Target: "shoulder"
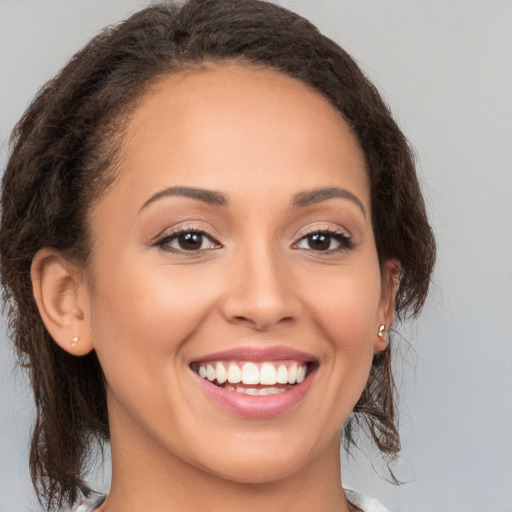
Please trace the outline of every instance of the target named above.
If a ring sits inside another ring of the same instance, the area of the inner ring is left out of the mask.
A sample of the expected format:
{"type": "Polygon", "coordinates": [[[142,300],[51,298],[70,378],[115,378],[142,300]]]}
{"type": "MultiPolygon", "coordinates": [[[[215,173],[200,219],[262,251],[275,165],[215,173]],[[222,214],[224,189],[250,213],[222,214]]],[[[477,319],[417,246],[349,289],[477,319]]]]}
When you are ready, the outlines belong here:
{"type": "MultiPolygon", "coordinates": [[[[345,493],[348,500],[351,504],[359,508],[364,512],[390,512],[377,500],[367,496],[357,491],[349,489],[345,489],[345,493]]],[[[102,504],[106,497],[104,494],[102,494],[91,492],[83,501],[70,511],[71,510],[61,512],[93,512],[98,506],[102,504]]]]}
{"type": "Polygon", "coordinates": [[[97,507],[101,505],[106,498],[106,495],[94,492],[90,492],[81,502],[72,509],[67,509],[60,512],[93,512],[97,507]]]}
{"type": "Polygon", "coordinates": [[[382,505],[379,501],[373,498],[367,496],[357,491],[349,489],[345,489],[345,493],[348,501],[353,505],[358,508],[363,512],[389,512],[387,508],[382,505]]]}

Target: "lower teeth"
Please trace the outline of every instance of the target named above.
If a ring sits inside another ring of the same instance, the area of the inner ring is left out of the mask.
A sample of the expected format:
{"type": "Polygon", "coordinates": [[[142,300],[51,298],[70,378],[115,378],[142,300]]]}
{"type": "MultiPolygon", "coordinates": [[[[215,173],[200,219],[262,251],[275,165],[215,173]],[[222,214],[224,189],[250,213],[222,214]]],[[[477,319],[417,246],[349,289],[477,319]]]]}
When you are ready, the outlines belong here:
{"type": "Polygon", "coordinates": [[[274,394],[279,394],[288,390],[290,388],[279,388],[275,387],[259,388],[247,388],[238,386],[230,385],[225,385],[224,388],[225,389],[236,392],[253,396],[262,396],[274,394]]]}

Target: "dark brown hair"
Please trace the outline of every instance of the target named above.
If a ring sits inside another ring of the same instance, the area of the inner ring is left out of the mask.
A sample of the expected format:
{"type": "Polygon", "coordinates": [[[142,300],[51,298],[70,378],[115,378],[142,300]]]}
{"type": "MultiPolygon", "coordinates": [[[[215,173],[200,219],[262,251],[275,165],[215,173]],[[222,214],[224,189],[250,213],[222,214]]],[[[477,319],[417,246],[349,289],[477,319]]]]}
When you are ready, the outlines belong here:
{"type": "MultiPolygon", "coordinates": [[[[182,6],[162,4],[146,8],[115,27],[104,30],[70,60],[63,70],[44,86],[16,126],[12,136],[12,151],[3,180],[0,245],[2,282],[8,325],[21,362],[30,373],[37,411],[31,446],[30,470],[40,501],[50,508],[75,501],[78,490],[88,489],[83,479],[94,441],[110,439],[103,374],[94,352],[80,358],[70,355],[55,344],[41,321],[32,293],[30,266],[36,251],[50,245],[84,266],[92,246],[87,235],[87,213],[96,198],[116,177],[116,155],[128,117],[148,87],[161,77],[210,62],[231,61],[270,68],[300,80],[325,96],[351,126],[366,156],[371,186],[373,225],[380,262],[397,258],[401,268],[396,307],[397,319],[418,314],[426,297],[435,256],[435,246],[417,179],[411,149],[380,96],[349,55],[306,20],[285,9],[259,0],[191,0],[182,6]]],[[[375,357],[368,383],[345,427],[344,441],[347,447],[354,442],[354,426],[365,427],[383,454],[393,457],[400,449],[389,348],[375,357]]]]}

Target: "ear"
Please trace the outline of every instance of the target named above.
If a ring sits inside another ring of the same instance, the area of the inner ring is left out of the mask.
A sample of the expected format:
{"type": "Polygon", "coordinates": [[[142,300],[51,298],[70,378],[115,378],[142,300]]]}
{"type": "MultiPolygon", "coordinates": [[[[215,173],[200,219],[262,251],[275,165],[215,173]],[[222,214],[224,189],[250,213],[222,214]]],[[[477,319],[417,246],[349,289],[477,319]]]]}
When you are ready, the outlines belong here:
{"type": "Polygon", "coordinates": [[[93,348],[89,325],[88,304],[88,296],[83,271],[73,264],[59,252],[50,248],[43,248],[37,252],[32,261],[31,270],[31,277],[34,297],[41,317],[48,331],[54,340],[61,348],[74,355],[84,355],[90,352],[93,348]]]}
{"type": "Polygon", "coordinates": [[[398,289],[400,274],[400,264],[397,259],[388,260],[383,264],[382,273],[381,295],[378,312],[378,324],[375,331],[374,352],[376,354],[386,349],[389,343],[388,336],[388,331],[392,324],[394,316],[396,300],[396,294],[398,289]],[[385,325],[385,331],[380,331],[381,325],[385,325]]]}

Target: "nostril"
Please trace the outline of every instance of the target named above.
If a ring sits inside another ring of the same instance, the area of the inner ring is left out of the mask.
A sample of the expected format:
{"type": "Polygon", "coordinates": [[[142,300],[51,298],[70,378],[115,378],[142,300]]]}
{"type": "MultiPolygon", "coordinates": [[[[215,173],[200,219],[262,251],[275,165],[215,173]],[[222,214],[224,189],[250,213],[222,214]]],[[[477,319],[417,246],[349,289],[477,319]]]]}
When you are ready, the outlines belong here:
{"type": "Polygon", "coordinates": [[[289,323],[293,321],[293,316],[288,316],[280,318],[271,317],[261,318],[249,318],[244,316],[238,315],[233,318],[233,321],[240,323],[246,323],[250,326],[257,331],[265,331],[274,326],[285,323],[289,323]]]}

